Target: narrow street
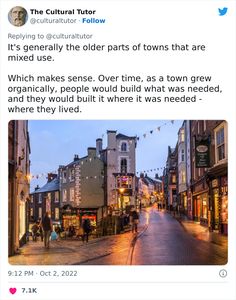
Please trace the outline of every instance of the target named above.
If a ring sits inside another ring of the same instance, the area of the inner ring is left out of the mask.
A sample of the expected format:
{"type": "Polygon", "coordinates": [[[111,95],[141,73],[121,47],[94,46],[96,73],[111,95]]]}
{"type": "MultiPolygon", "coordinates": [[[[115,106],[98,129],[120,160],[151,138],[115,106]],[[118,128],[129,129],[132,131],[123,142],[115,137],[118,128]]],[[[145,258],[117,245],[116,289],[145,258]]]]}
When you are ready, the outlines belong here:
{"type": "Polygon", "coordinates": [[[159,211],[154,207],[151,208],[143,209],[137,234],[129,232],[123,234],[104,237],[96,239],[90,240],[88,244],[84,244],[80,241],[76,240],[67,240],[53,241],[49,250],[44,249],[42,241],[34,242],[30,242],[22,248],[22,254],[10,257],[9,263],[15,265],[79,265],[83,264],[96,265],[218,265],[227,264],[227,238],[214,233],[209,233],[207,229],[198,224],[179,222],[169,214],[163,211],[159,211]]]}

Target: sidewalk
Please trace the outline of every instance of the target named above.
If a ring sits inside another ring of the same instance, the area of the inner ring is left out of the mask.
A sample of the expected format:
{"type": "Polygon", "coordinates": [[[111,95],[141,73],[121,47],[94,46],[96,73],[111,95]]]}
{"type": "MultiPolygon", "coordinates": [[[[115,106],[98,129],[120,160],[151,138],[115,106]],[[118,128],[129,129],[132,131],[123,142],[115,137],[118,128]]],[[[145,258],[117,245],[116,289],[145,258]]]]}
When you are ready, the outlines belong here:
{"type": "Polygon", "coordinates": [[[187,232],[193,236],[197,239],[213,243],[222,246],[226,246],[227,248],[228,241],[228,237],[223,235],[216,232],[210,232],[208,228],[199,224],[199,222],[195,222],[187,219],[187,217],[176,216],[172,215],[172,217],[176,219],[182,226],[185,230],[187,232]]]}
{"type": "Polygon", "coordinates": [[[43,242],[39,241],[36,242],[30,241],[20,249],[20,254],[15,256],[9,257],[9,263],[13,265],[78,265],[86,263],[111,254],[117,251],[123,251],[129,249],[133,236],[131,232],[127,232],[119,235],[114,235],[91,239],[88,243],[84,243],[77,239],[70,239],[55,241],[50,241],[50,248],[48,249],[45,248],[43,242]]]}

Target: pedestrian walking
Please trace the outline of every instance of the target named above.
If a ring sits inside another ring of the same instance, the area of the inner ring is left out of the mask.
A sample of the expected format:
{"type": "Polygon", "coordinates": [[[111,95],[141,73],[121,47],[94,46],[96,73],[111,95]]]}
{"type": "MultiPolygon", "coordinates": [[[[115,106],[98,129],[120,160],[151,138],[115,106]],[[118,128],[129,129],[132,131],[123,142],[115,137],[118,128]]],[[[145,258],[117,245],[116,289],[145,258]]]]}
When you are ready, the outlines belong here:
{"type": "Polygon", "coordinates": [[[42,243],[43,241],[43,229],[41,224],[41,220],[40,218],[38,222],[39,226],[39,235],[41,239],[42,243]]]}
{"type": "Polygon", "coordinates": [[[135,209],[131,211],[130,215],[132,230],[132,232],[136,232],[137,234],[137,229],[139,221],[139,215],[135,209]]]}
{"type": "Polygon", "coordinates": [[[142,204],[140,200],[139,207],[140,212],[142,208],[142,204]]]}
{"type": "Polygon", "coordinates": [[[43,229],[44,235],[44,244],[45,248],[49,248],[49,242],[51,233],[53,230],[52,222],[48,212],[46,212],[44,217],[41,223],[43,229]]]}
{"type": "Polygon", "coordinates": [[[32,238],[35,243],[37,241],[37,237],[39,229],[39,224],[36,222],[35,222],[32,227],[31,229],[32,233],[32,238]]]}
{"type": "Polygon", "coordinates": [[[84,230],[83,239],[83,243],[85,240],[86,239],[87,244],[89,239],[89,234],[91,231],[91,226],[90,221],[87,217],[85,220],[84,218],[83,225],[83,232],[84,230]]]}

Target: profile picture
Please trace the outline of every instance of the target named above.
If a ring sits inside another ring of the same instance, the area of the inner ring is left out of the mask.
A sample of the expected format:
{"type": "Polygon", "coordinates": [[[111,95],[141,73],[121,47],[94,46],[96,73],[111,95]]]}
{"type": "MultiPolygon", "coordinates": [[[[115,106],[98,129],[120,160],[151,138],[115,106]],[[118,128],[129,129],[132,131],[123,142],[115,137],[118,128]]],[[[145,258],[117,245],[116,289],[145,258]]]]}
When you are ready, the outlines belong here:
{"type": "Polygon", "coordinates": [[[20,6],[15,6],[9,11],[8,16],[9,22],[13,25],[18,27],[23,26],[26,22],[28,18],[28,15],[26,9],[20,6]]]}

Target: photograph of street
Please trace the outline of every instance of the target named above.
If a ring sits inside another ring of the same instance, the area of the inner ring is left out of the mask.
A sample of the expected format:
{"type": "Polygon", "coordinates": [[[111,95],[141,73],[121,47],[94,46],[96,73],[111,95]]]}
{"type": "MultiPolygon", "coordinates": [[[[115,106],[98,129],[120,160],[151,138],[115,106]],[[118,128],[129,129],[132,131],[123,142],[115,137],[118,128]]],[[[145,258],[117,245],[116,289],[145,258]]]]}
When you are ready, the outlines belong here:
{"type": "Polygon", "coordinates": [[[8,199],[8,245],[9,263],[13,265],[223,265],[228,263],[228,123],[224,120],[82,120],[78,121],[50,120],[11,120],[8,125],[8,164],[9,168],[8,199]]]}

